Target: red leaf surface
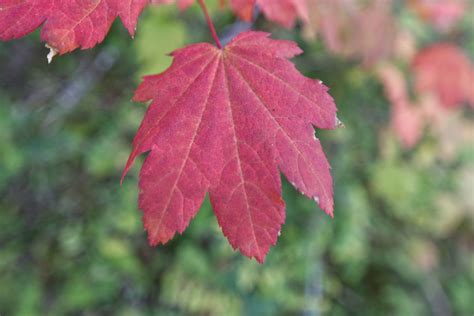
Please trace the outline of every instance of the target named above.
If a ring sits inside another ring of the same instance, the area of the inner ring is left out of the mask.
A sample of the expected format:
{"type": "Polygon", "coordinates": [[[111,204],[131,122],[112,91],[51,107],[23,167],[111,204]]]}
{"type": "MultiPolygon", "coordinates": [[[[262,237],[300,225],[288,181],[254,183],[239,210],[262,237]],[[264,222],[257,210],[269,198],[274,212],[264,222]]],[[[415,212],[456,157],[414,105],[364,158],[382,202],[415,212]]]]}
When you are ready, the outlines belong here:
{"type": "Polygon", "coordinates": [[[140,153],[150,152],[140,172],[140,189],[139,206],[144,212],[144,223],[151,245],[168,242],[177,232],[182,233],[196,214],[207,192],[219,223],[233,248],[237,248],[245,255],[263,262],[270,247],[275,244],[285,218],[284,203],[281,197],[280,171],[305,195],[316,200],[324,211],[333,216],[333,192],[330,168],[319,141],[314,136],[314,126],[327,129],[336,127],[336,107],[325,86],[319,81],[307,78],[300,74],[288,59],[302,52],[294,42],[268,39],[268,33],[246,32],[238,36],[222,50],[210,44],[200,43],[175,51],[173,65],[162,74],[145,77],[133,100],[141,102],[153,100],[135,137],[133,149],[124,171],[124,176],[140,153]]]}
{"type": "Polygon", "coordinates": [[[444,43],[438,43],[427,48],[418,53],[413,62],[413,68],[416,78],[416,85],[417,91],[421,94],[426,93],[430,93],[438,97],[441,104],[448,108],[461,106],[465,102],[469,102],[471,106],[474,106],[474,66],[466,55],[457,47],[453,45],[444,43]]]}
{"type": "Polygon", "coordinates": [[[80,47],[84,49],[92,48],[103,40],[108,32],[115,18],[119,16],[131,35],[134,34],[138,17],[149,0],[91,0],[73,1],[51,0],[0,0],[0,40],[9,40],[22,37],[32,32],[43,25],[41,32],[41,39],[57,52],[63,54],[80,47]]]}

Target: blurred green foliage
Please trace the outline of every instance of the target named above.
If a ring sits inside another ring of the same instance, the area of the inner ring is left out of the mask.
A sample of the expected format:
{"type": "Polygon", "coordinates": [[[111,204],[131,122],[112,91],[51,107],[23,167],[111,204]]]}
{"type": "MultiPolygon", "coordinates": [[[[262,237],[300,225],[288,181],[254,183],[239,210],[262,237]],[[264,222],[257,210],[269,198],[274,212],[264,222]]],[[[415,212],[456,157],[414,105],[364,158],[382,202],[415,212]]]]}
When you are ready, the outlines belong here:
{"type": "MultiPolygon", "coordinates": [[[[120,188],[119,178],[130,148],[131,140],[146,107],[130,103],[140,75],[163,71],[172,59],[163,55],[186,43],[210,38],[197,10],[179,13],[174,8],[147,10],[142,19],[136,39],[132,42],[117,23],[107,41],[98,48],[57,58],[51,66],[45,65],[45,50],[38,47],[37,33],[16,42],[0,43],[0,315],[406,315],[474,315],[473,200],[474,157],[468,143],[452,160],[440,159],[438,140],[427,137],[412,151],[404,152],[388,129],[389,107],[374,73],[357,64],[329,55],[319,42],[303,42],[298,32],[273,29],[275,36],[298,40],[306,53],[296,59],[297,66],[308,76],[320,78],[330,87],[346,128],[333,131],[317,131],[332,164],[335,183],[335,219],[328,218],[309,200],[284,183],[284,197],[287,204],[287,219],[278,243],[271,251],[263,266],[233,251],[221,233],[207,200],[186,232],[166,245],[155,248],[148,246],[137,207],[137,165],[120,188]]],[[[233,22],[230,13],[214,10],[217,23],[221,28],[233,22]]],[[[403,23],[413,25],[413,18],[403,16],[403,23]]],[[[261,20],[261,28],[275,28],[261,20]]],[[[422,40],[432,36],[419,30],[422,40]]],[[[474,44],[466,42],[471,54],[474,44]]]]}

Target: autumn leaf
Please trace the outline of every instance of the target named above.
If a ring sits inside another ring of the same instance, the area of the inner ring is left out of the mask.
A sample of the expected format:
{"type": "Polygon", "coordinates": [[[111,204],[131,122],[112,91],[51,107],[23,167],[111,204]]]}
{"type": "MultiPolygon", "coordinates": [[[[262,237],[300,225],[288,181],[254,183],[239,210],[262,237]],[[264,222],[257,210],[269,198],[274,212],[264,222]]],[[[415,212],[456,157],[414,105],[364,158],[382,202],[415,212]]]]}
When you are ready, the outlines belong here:
{"type": "Polygon", "coordinates": [[[467,56],[457,47],[453,45],[445,43],[437,43],[419,52],[415,57],[412,66],[416,79],[415,85],[416,89],[419,94],[430,93],[437,97],[443,106],[450,108],[461,106],[465,101],[474,107],[474,66],[467,56]]]}
{"type": "Polygon", "coordinates": [[[409,7],[424,20],[430,22],[438,30],[442,32],[448,31],[463,17],[465,13],[469,11],[469,8],[466,0],[439,0],[435,1],[431,0],[410,0],[408,3],[409,7]]]}
{"type": "Polygon", "coordinates": [[[364,65],[369,66],[378,62],[391,56],[394,47],[396,35],[396,24],[392,12],[392,0],[386,0],[382,1],[374,0],[365,1],[357,0],[333,0],[331,1],[309,1],[309,18],[307,23],[305,23],[305,33],[309,38],[313,39],[318,35],[321,37],[329,51],[342,56],[361,60],[364,65]]]}
{"type": "Polygon", "coordinates": [[[241,19],[249,22],[252,20],[254,13],[255,1],[249,0],[231,0],[230,4],[235,14],[241,19]]]}
{"type": "MultiPolygon", "coordinates": [[[[412,67],[415,74],[415,81],[414,100],[410,98],[407,88],[407,80],[397,67],[388,63],[379,65],[377,72],[380,79],[385,88],[385,94],[391,105],[391,123],[393,130],[404,147],[409,149],[415,146],[421,138],[425,126],[429,127],[429,130],[440,142],[444,146],[447,133],[443,128],[447,123],[452,121],[453,116],[458,115],[454,110],[466,102],[474,106],[474,69],[469,60],[459,48],[450,44],[438,43],[423,50],[416,55],[413,61],[412,67]]],[[[455,143],[455,138],[449,136],[451,143],[455,143]]]]}
{"type": "Polygon", "coordinates": [[[283,0],[279,1],[269,0],[256,0],[263,13],[268,20],[275,22],[287,28],[292,28],[298,18],[305,22],[309,20],[308,13],[307,0],[283,0]]]}
{"type": "Polygon", "coordinates": [[[7,40],[16,39],[31,33],[42,25],[41,38],[55,53],[64,54],[77,48],[88,49],[103,41],[116,17],[120,17],[124,25],[132,36],[135,32],[137,20],[142,10],[149,0],[96,0],[74,1],[28,0],[0,0],[0,40],[7,40]]]}
{"type": "Polygon", "coordinates": [[[163,74],[145,77],[133,100],[141,102],[153,100],[135,137],[131,154],[124,171],[125,175],[139,154],[150,152],[140,172],[140,189],[139,206],[144,212],[144,222],[150,244],[155,245],[169,241],[177,232],[182,233],[196,214],[206,194],[208,194],[219,224],[232,247],[262,263],[270,247],[275,244],[285,218],[285,204],[281,197],[281,184],[279,170],[303,194],[315,200],[329,215],[333,215],[333,192],[330,168],[320,143],[315,137],[313,126],[326,129],[337,126],[336,108],[327,88],[320,81],[307,78],[300,74],[288,59],[302,52],[294,42],[268,39],[268,33],[246,32],[240,34],[227,46],[221,49],[206,43],[195,44],[173,52],[173,65],[163,74]]]}

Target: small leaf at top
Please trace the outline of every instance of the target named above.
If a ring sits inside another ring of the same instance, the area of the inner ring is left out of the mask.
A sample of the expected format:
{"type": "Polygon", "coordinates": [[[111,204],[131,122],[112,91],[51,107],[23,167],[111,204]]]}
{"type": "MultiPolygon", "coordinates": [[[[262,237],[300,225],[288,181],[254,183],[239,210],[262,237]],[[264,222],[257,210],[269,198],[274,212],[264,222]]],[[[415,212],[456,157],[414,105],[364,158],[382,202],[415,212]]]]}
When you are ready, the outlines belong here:
{"type": "MultiPolygon", "coordinates": [[[[251,21],[254,14],[254,9],[257,4],[267,19],[288,28],[292,28],[295,24],[298,18],[307,23],[309,19],[308,4],[308,0],[230,0],[230,5],[234,13],[243,20],[247,21],[251,21]]],[[[176,2],[179,8],[183,10],[194,4],[194,0],[150,0],[155,4],[166,4],[176,2]]]]}
{"type": "Polygon", "coordinates": [[[103,41],[116,17],[120,17],[123,23],[131,35],[134,35],[138,17],[144,7],[148,4],[149,0],[94,0],[72,1],[48,0],[0,0],[0,40],[10,40],[22,37],[32,32],[44,24],[41,31],[41,39],[46,42],[50,49],[60,54],[69,52],[77,48],[88,49],[103,41]]]}

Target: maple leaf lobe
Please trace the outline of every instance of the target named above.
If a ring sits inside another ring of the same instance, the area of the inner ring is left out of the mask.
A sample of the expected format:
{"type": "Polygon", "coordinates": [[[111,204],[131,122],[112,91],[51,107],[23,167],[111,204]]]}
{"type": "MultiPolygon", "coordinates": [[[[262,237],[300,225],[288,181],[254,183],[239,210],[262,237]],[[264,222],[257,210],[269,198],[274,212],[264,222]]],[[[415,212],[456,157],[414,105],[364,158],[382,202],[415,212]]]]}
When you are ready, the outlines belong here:
{"type": "Polygon", "coordinates": [[[32,32],[43,25],[41,32],[41,39],[46,42],[48,46],[52,48],[60,54],[66,53],[78,48],[86,49],[91,48],[103,41],[116,17],[120,17],[124,25],[132,36],[134,35],[137,21],[142,10],[148,4],[148,0],[87,0],[83,1],[19,0],[0,0],[0,40],[8,40],[20,38],[32,32]]]}
{"type": "Polygon", "coordinates": [[[302,76],[288,59],[302,52],[294,42],[268,39],[268,33],[246,32],[238,36],[222,50],[210,44],[203,43],[191,45],[173,53],[174,60],[170,68],[161,74],[146,77],[136,92],[134,100],[142,102],[152,100],[133,143],[133,149],[124,171],[124,176],[139,154],[150,151],[140,172],[140,189],[139,206],[144,212],[144,223],[151,245],[165,243],[177,233],[182,233],[196,214],[207,192],[220,226],[234,249],[238,249],[245,255],[263,261],[271,246],[275,244],[285,218],[284,205],[281,195],[280,170],[305,195],[319,201],[319,205],[330,215],[333,210],[332,181],[327,160],[318,141],[314,136],[314,128],[336,128],[336,107],[325,86],[318,81],[302,76]]]}

